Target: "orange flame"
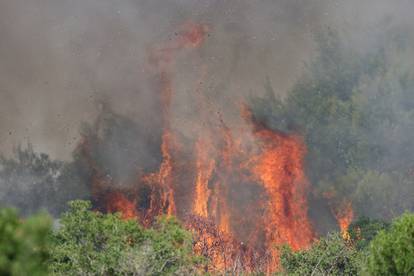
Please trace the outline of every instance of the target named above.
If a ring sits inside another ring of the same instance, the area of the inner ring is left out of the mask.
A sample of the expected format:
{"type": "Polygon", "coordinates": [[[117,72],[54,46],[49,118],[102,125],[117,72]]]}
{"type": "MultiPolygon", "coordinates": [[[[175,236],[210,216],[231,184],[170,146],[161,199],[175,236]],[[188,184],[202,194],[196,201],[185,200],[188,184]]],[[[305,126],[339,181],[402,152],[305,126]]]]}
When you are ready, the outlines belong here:
{"type": "Polygon", "coordinates": [[[107,201],[107,211],[112,213],[116,213],[117,212],[121,213],[123,219],[134,219],[138,218],[138,214],[136,210],[136,207],[134,202],[128,200],[122,193],[118,192],[115,192],[111,193],[107,201]]]}
{"type": "Polygon", "coordinates": [[[208,183],[212,175],[215,165],[215,160],[209,158],[207,149],[209,145],[205,142],[203,140],[199,139],[196,144],[196,148],[197,158],[196,163],[197,173],[195,183],[195,188],[194,205],[193,210],[195,214],[205,218],[209,217],[208,216],[208,203],[211,192],[208,187],[208,183]]]}
{"type": "MultiPolygon", "coordinates": [[[[174,198],[174,192],[172,174],[172,160],[170,152],[171,144],[171,132],[164,132],[162,138],[162,142],[161,149],[163,160],[157,173],[153,173],[146,176],[144,176],[144,181],[153,185],[158,185],[161,189],[162,193],[161,200],[161,204],[167,215],[171,215],[175,214],[176,210],[174,198]]],[[[152,200],[158,200],[153,198],[152,200]]]]}
{"type": "Polygon", "coordinates": [[[176,33],[177,38],[160,49],[154,51],[151,56],[150,61],[154,62],[160,74],[162,84],[161,95],[161,100],[163,107],[163,114],[164,132],[162,136],[162,141],[161,150],[163,159],[158,172],[144,178],[148,181],[159,184],[162,190],[162,205],[168,215],[172,215],[176,213],[176,208],[174,196],[173,178],[172,174],[173,170],[173,160],[171,155],[171,151],[173,147],[173,136],[170,125],[172,93],[173,89],[172,81],[170,75],[168,65],[173,59],[175,53],[184,48],[194,48],[200,46],[207,32],[207,27],[204,25],[199,25],[192,23],[186,23],[180,32],[176,33]]]}
{"type": "MultiPolygon", "coordinates": [[[[267,128],[256,121],[249,110],[245,109],[243,115],[249,126],[227,126],[219,111],[211,112],[208,100],[198,88],[196,93],[206,114],[199,112],[203,122],[217,115],[215,125],[201,124],[194,141],[180,140],[181,136],[171,126],[171,106],[174,94],[171,66],[180,50],[200,47],[208,31],[207,26],[191,23],[185,23],[174,39],[151,51],[150,61],[160,81],[160,103],[162,107],[162,135],[161,150],[162,160],[157,171],[143,176],[139,181],[150,187],[149,205],[146,210],[137,211],[135,202],[131,201],[122,193],[112,191],[106,203],[106,210],[110,212],[121,212],[124,218],[138,217],[144,225],[149,225],[155,216],[162,214],[175,215],[184,219],[186,214],[193,217],[187,221],[187,227],[196,234],[195,251],[210,258],[211,262],[204,270],[225,272],[231,269],[234,273],[238,268],[252,272],[259,267],[273,273],[278,269],[279,255],[276,245],[288,244],[295,250],[308,247],[315,237],[308,217],[307,194],[309,183],[304,172],[305,145],[299,136],[285,134],[267,128]],[[233,202],[240,189],[247,195],[240,202],[252,196],[246,187],[253,189],[259,195],[248,205],[233,202]],[[250,138],[246,139],[236,136],[236,129],[245,131],[250,138]],[[182,153],[182,145],[190,144],[186,152],[182,153]],[[245,213],[240,211],[242,205],[245,213]]],[[[112,182],[103,178],[90,154],[86,154],[89,166],[93,167],[95,187],[94,196],[99,197],[112,182]]]]}
{"type": "Polygon", "coordinates": [[[350,235],[348,229],[353,219],[354,215],[352,206],[351,202],[347,201],[342,204],[342,205],[339,210],[335,212],[335,216],[337,220],[338,224],[340,228],[341,234],[344,240],[348,240],[350,239],[350,235]]]}
{"type": "MultiPolygon", "coordinates": [[[[308,182],[304,174],[303,161],[306,151],[305,147],[300,137],[287,135],[270,130],[263,127],[251,119],[254,129],[254,134],[261,142],[260,153],[252,158],[254,165],[252,172],[259,180],[267,192],[269,199],[267,203],[265,203],[266,215],[264,219],[267,247],[272,248],[272,244],[289,244],[293,250],[297,250],[305,248],[309,246],[313,240],[314,236],[312,228],[307,213],[307,194],[308,182]]],[[[270,264],[272,272],[277,268],[278,264],[279,255],[276,249],[271,249],[272,263],[270,264]]],[[[251,115],[247,112],[247,117],[251,115]]]]}

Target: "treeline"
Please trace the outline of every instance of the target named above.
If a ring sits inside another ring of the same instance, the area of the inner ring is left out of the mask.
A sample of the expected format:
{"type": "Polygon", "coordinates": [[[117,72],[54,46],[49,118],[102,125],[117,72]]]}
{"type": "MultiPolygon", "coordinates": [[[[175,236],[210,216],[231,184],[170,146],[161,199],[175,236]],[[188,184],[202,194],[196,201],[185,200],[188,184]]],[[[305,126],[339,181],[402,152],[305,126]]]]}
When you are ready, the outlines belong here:
{"type": "Polygon", "coordinates": [[[19,218],[16,211],[12,209],[4,209],[0,211],[0,275],[93,275],[191,275],[196,274],[196,267],[205,260],[194,255],[192,251],[192,241],[191,234],[184,229],[178,221],[173,218],[161,218],[149,229],[145,229],[135,220],[123,220],[119,214],[104,214],[92,211],[90,201],[72,201],[68,212],[64,213],[59,220],[54,222],[52,228],[52,220],[47,214],[36,215],[23,220],[19,218]]]}
{"type": "MultiPolygon", "coordinates": [[[[308,250],[293,252],[286,248],[281,249],[282,272],[291,275],[414,275],[414,226],[413,215],[405,214],[390,224],[382,221],[391,221],[405,212],[414,210],[414,84],[413,39],[406,30],[393,26],[378,30],[377,38],[367,45],[330,30],[315,36],[319,52],[307,66],[307,70],[284,98],[278,98],[269,81],[265,85],[266,97],[251,97],[249,104],[256,118],[270,127],[289,133],[302,134],[307,146],[306,171],[312,185],[310,195],[310,213],[316,230],[322,234],[337,226],[330,209],[339,208],[346,202],[352,203],[356,217],[371,217],[357,221],[349,228],[351,239],[345,240],[337,233],[321,238],[308,250]]],[[[30,146],[26,149],[17,148],[15,158],[0,157],[0,201],[2,205],[18,207],[25,216],[43,208],[56,217],[62,217],[52,230],[51,219],[43,215],[20,219],[14,210],[4,209],[0,215],[0,275],[42,275],[46,273],[68,275],[132,275],[195,274],[204,259],[194,258],[191,246],[191,237],[177,221],[163,219],[151,229],[144,229],[134,222],[122,220],[116,215],[91,212],[89,203],[77,201],[71,204],[69,213],[60,214],[67,209],[66,202],[75,199],[88,199],[90,194],[89,173],[75,151],[73,163],[51,160],[47,155],[35,153],[30,146]]],[[[137,132],[134,127],[123,127],[127,119],[111,115],[106,126],[99,158],[105,167],[118,169],[104,171],[113,176],[124,175],[124,168],[112,164],[107,156],[120,152],[117,158],[123,164],[134,164],[139,161],[124,162],[123,151],[127,156],[130,151],[118,150],[126,145],[132,149],[146,148],[135,144],[137,132]],[[128,130],[127,136],[122,132],[128,130]]]]}
{"type": "MultiPolygon", "coordinates": [[[[91,210],[91,204],[87,201],[71,201],[70,207],[52,227],[52,221],[48,215],[42,213],[22,220],[14,209],[0,209],[0,275],[134,275],[214,275],[204,270],[210,259],[194,255],[192,235],[174,218],[161,217],[150,229],[144,229],[135,219],[125,220],[118,214],[104,214],[91,210]]],[[[308,249],[302,251],[294,252],[286,246],[281,248],[281,265],[279,275],[411,275],[414,271],[414,214],[407,213],[396,219],[390,224],[376,220],[362,219],[351,225],[349,238],[343,239],[339,233],[334,233],[317,241],[308,249]]],[[[265,275],[265,272],[257,272],[249,275],[265,275]]]]}
{"type": "MultiPolygon", "coordinates": [[[[272,128],[291,133],[298,133],[304,137],[308,149],[306,167],[312,186],[311,196],[316,203],[329,202],[328,209],[340,207],[347,202],[351,202],[357,215],[390,220],[408,210],[414,211],[414,111],[414,64],[411,57],[414,52],[411,33],[398,26],[381,26],[381,30],[370,30],[370,43],[365,42],[366,38],[359,39],[330,30],[316,35],[317,53],[307,65],[305,72],[285,97],[277,97],[269,80],[266,84],[266,97],[252,97],[250,103],[255,116],[272,128]]],[[[329,229],[317,204],[309,209],[320,228],[329,229]]]]}
{"type": "MultiPolygon", "coordinates": [[[[414,211],[414,108],[414,63],[411,58],[414,51],[413,37],[410,32],[399,26],[381,26],[381,30],[371,32],[371,42],[367,44],[332,30],[322,32],[315,36],[317,53],[307,65],[304,73],[285,97],[279,98],[268,80],[265,86],[266,96],[249,98],[248,103],[256,119],[271,128],[302,135],[306,143],[307,151],[305,169],[312,185],[309,195],[311,205],[309,210],[317,232],[323,234],[337,226],[331,209],[341,209],[345,203],[351,202],[356,215],[389,220],[405,211],[414,211]]],[[[90,199],[91,189],[91,173],[79,153],[75,149],[72,162],[52,160],[47,155],[34,152],[29,144],[28,148],[16,148],[14,158],[0,157],[0,203],[5,206],[15,206],[27,215],[43,208],[56,217],[65,210],[67,201],[77,199],[90,199]]],[[[81,135],[89,138],[99,132],[99,143],[94,144],[91,151],[105,175],[109,175],[116,182],[126,182],[136,176],[136,167],[142,167],[146,171],[152,171],[160,163],[159,144],[151,148],[149,134],[129,119],[106,108],[93,125],[84,125],[81,135]]]]}
{"type": "Polygon", "coordinates": [[[53,160],[46,154],[35,152],[31,144],[24,148],[20,146],[14,150],[14,156],[10,158],[0,155],[0,207],[8,206],[17,208],[25,216],[35,213],[40,210],[47,210],[52,216],[59,216],[67,207],[67,202],[71,200],[80,199],[89,199],[90,195],[90,188],[87,182],[86,174],[79,163],[75,161],[71,162],[66,162],[58,160],[53,160]]]}

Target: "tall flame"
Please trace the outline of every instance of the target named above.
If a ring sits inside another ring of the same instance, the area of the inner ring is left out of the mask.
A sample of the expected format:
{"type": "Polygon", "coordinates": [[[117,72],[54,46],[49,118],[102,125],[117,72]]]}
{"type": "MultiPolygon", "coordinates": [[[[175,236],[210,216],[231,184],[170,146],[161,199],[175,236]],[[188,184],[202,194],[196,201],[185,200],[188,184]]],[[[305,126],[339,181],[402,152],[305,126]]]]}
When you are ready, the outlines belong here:
{"type": "Polygon", "coordinates": [[[151,61],[156,64],[156,68],[159,72],[162,84],[161,93],[161,100],[163,108],[163,131],[161,149],[163,159],[158,172],[146,177],[146,180],[161,186],[162,192],[162,205],[167,215],[172,215],[176,213],[176,206],[174,197],[173,176],[173,160],[171,155],[171,151],[174,146],[173,141],[174,139],[170,124],[171,112],[171,106],[173,86],[169,70],[170,64],[173,60],[176,53],[180,50],[186,48],[194,48],[200,46],[207,31],[206,25],[199,25],[189,22],[182,27],[181,32],[177,36],[175,40],[171,41],[161,48],[154,50],[151,56],[151,61]]]}
{"type": "MultiPolygon", "coordinates": [[[[253,174],[257,177],[265,189],[269,199],[265,204],[266,213],[264,220],[265,227],[266,241],[268,248],[272,248],[271,244],[289,244],[293,250],[297,250],[308,247],[311,243],[314,237],[313,231],[307,215],[307,194],[308,182],[304,174],[303,161],[306,151],[303,141],[299,137],[294,135],[290,136],[268,129],[257,123],[253,119],[254,134],[259,140],[261,144],[260,152],[253,159],[254,165],[252,169],[253,174]]],[[[277,266],[279,255],[276,249],[271,249],[273,266],[277,266]]]]}
{"type": "Polygon", "coordinates": [[[208,217],[208,205],[209,199],[211,192],[208,186],[209,182],[214,170],[215,166],[215,160],[210,158],[208,154],[208,150],[209,144],[201,139],[199,139],[196,144],[196,156],[197,154],[196,167],[197,171],[195,183],[195,188],[194,205],[193,210],[196,215],[206,218],[208,217]]]}
{"type": "MultiPolygon", "coordinates": [[[[197,84],[196,95],[200,103],[200,121],[205,122],[215,121],[215,123],[201,123],[193,140],[184,140],[171,126],[171,109],[174,93],[172,67],[180,51],[194,49],[201,46],[208,31],[208,27],[192,23],[186,23],[176,34],[175,38],[153,49],[150,54],[150,62],[160,82],[160,102],[162,109],[161,161],[158,170],[137,179],[137,186],[142,185],[149,187],[148,206],[138,211],[136,201],[130,200],[132,192],[120,191],[112,187],[113,181],[104,177],[89,151],[90,145],[86,140],[82,146],[88,165],[93,169],[94,197],[106,201],[106,212],[121,212],[126,219],[136,217],[145,225],[150,225],[154,218],[160,214],[175,215],[184,220],[188,228],[195,233],[196,238],[194,248],[197,253],[209,257],[211,261],[205,270],[210,271],[236,271],[240,269],[251,273],[260,269],[272,272],[278,269],[279,253],[275,245],[288,244],[295,250],[306,248],[312,242],[314,235],[307,213],[307,192],[309,184],[304,172],[305,145],[299,136],[285,134],[272,130],[257,122],[248,109],[243,109],[241,125],[226,124],[220,111],[216,109],[202,93],[201,86],[197,84]],[[246,133],[249,138],[239,136],[240,132],[246,133]],[[111,194],[105,197],[105,193],[111,194]]],[[[137,197],[138,189],[134,189],[137,197]]]]}
{"type": "Polygon", "coordinates": [[[345,201],[336,212],[334,212],[339,226],[340,228],[341,234],[344,240],[348,240],[350,239],[350,235],[348,229],[353,219],[354,215],[352,206],[351,202],[347,201],[345,201]]]}

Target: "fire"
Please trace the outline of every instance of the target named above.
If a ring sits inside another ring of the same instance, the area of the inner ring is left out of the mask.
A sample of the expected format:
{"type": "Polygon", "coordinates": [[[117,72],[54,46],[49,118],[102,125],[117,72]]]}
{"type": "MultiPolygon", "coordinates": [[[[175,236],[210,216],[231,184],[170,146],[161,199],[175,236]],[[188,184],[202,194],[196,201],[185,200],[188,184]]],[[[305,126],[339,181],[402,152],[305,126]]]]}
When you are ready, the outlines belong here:
{"type": "Polygon", "coordinates": [[[208,25],[196,24],[192,22],[188,22],[183,25],[182,31],[178,34],[179,37],[177,41],[177,44],[183,47],[189,47],[196,48],[200,46],[203,42],[209,30],[208,25]]]}
{"type": "Polygon", "coordinates": [[[209,158],[207,148],[208,150],[208,143],[203,142],[201,139],[197,141],[196,146],[197,160],[196,162],[197,174],[195,182],[195,188],[194,205],[193,210],[195,214],[205,218],[209,217],[208,216],[208,205],[209,199],[211,192],[208,187],[208,183],[212,175],[213,171],[215,167],[215,160],[209,158]]]}
{"type": "Polygon", "coordinates": [[[151,56],[151,61],[155,62],[157,71],[159,72],[162,85],[161,90],[161,101],[163,108],[163,123],[164,132],[162,136],[162,141],[161,150],[163,159],[158,172],[144,178],[149,182],[156,183],[162,188],[162,206],[168,215],[172,215],[176,214],[176,208],[174,196],[174,192],[172,175],[173,167],[173,161],[171,155],[171,151],[174,146],[173,143],[174,138],[171,130],[170,121],[171,112],[170,112],[172,96],[173,86],[169,70],[170,64],[173,60],[174,55],[180,50],[184,48],[191,48],[198,47],[202,42],[207,31],[207,28],[203,25],[199,25],[192,23],[186,23],[183,27],[179,34],[177,32],[177,38],[163,47],[154,51],[151,56]],[[165,64],[162,63],[163,60],[165,64]]]}
{"type": "MultiPolygon", "coordinates": [[[[252,122],[254,130],[254,135],[259,139],[260,147],[260,153],[252,158],[253,165],[252,170],[253,175],[258,179],[265,189],[269,199],[265,204],[265,228],[266,242],[269,249],[272,244],[289,244],[294,251],[308,247],[311,243],[314,236],[312,228],[307,215],[307,194],[308,182],[304,174],[303,162],[303,158],[306,152],[305,146],[299,136],[287,135],[268,129],[254,121],[253,118],[252,122]]],[[[279,256],[277,249],[271,250],[273,266],[276,268],[279,256]]],[[[246,117],[251,116],[248,111],[246,117]]]]}
{"type": "Polygon", "coordinates": [[[114,192],[109,195],[109,197],[107,201],[107,211],[112,213],[116,213],[117,212],[121,213],[123,219],[135,219],[139,216],[136,210],[135,202],[131,201],[126,198],[126,196],[119,192],[114,192]]]}
{"type": "Polygon", "coordinates": [[[151,185],[157,185],[161,188],[162,194],[161,203],[164,210],[167,215],[174,215],[176,210],[174,198],[174,193],[172,177],[172,160],[170,152],[171,144],[171,136],[170,132],[165,132],[163,135],[161,149],[163,160],[157,173],[153,173],[144,177],[144,181],[151,185]]]}
{"type": "Polygon", "coordinates": [[[92,169],[93,196],[100,208],[108,212],[121,212],[124,219],[136,218],[144,225],[150,225],[156,216],[163,214],[178,216],[195,235],[194,250],[199,254],[208,257],[211,261],[205,270],[218,272],[237,271],[253,272],[258,271],[274,272],[278,269],[279,255],[276,245],[288,244],[295,250],[306,248],[315,238],[307,213],[307,193],[309,184],[304,172],[304,159],[306,149],[301,137],[272,130],[256,121],[248,109],[244,109],[240,125],[228,125],[219,110],[214,110],[214,107],[203,94],[202,87],[198,85],[195,93],[201,106],[199,128],[195,130],[195,137],[185,140],[172,126],[172,103],[174,96],[174,84],[172,74],[172,67],[180,52],[194,50],[202,45],[210,28],[202,24],[186,23],[175,34],[175,38],[153,49],[150,54],[150,64],[159,81],[159,97],[162,108],[162,132],[160,149],[162,160],[157,171],[138,176],[132,190],[127,192],[116,189],[113,180],[104,176],[100,167],[92,158],[90,141],[85,141],[80,147],[87,164],[92,169]],[[148,206],[138,208],[136,201],[129,199],[140,196],[138,188],[143,186],[149,188],[150,192],[147,198],[148,206]]]}
{"type": "Polygon", "coordinates": [[[335,216],[337,220],[338,224],[340,228],[341,234],[344,240],[348,240],[350,239],[350,235],[348,231],[349,226],[351,223],[353,219],[354,215],[352,205],[349,201],[345,201],[347,202],[344,202],[339,210],[335,212],[335,216]]]}

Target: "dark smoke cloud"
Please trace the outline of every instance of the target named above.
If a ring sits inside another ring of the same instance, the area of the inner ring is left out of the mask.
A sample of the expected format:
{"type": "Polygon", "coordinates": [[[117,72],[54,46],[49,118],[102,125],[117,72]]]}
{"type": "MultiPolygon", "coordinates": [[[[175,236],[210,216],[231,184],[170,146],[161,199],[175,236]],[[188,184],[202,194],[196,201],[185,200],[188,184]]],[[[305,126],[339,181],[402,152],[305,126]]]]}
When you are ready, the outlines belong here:
{"type": "Polygon", "coordinates": [[[174,106],[176,122],[184,133],[194,123],[187,119],[199,109],[194,104],[194,87],[203,63],[207,68],[207,76],[202,85],[203,92],[217,111],[225,109],[229,118],[238,113],[237,104],[240,98],[251,93],[257,95],[262,94],[264,80],[268,75],[276,93],[283,95],[301,73],[304,64],[313,53],[313,34],[328,26],[365,38],[363,48],[370,46],[370,30],[385,18],[411,24],[410,13],[413,9],[412,1],[382,1],[274,0],[251,1],[244,0],[219,1],[173,0],[139,0],[135,1],[83,0],[62,1],[50,0],[1,0],[0,8],[0,150],[9,154],[15,145],[31,140],[38,151],[45,152],[56,158],[68,159],[79,138],[79,123],[93,121],[99,113],[96,102],[107,101],[117,113],[122,114],[140,122],[141,126],[149,131],[158,126],[157,120],[159,108],[154,88],[149,80],[151,75],[148,71],[148,53],[153,46],[173,38],[175,30],[183,23],[190,20],[207,24],[211,27],[207,41],[203,47],[190,55],[188,59],[180,58],[175,73],[176,96],[174,106]]]}

